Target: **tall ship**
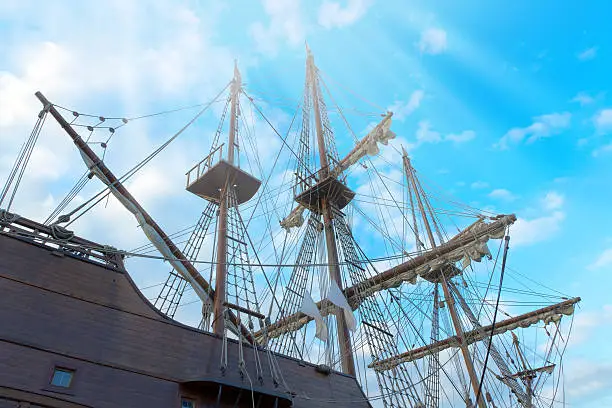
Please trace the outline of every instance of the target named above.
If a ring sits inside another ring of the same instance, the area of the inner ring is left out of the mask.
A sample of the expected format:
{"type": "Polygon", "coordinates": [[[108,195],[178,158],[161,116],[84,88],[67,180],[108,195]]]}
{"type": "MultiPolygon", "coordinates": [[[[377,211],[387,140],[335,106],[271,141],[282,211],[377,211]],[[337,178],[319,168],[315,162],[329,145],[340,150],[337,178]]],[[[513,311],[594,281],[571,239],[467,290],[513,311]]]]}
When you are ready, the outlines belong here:
{"type": "Polygon", "coordinates": [[[269,118],[274,104],[244,85],[237,65],[229,83],[210,102],[192,108],[198,113],[125,174],[116,174],[104,159],[109,143],[120,144],[117,133],[129,134],[130,125],[137,119],[90,114],[54,102],[51,95],[35,93],[42,106],[0,194],[0,407],[178,407],[419,407],[551,407],[564,405],[562,361],[578,299],[560,293],[509,267],[515,214],[496,214],[463,204],[428,183],[392,130],[393,112],[378,111],[366,132],[355,132],[346,109],[338,106],[326,80],[307,47],[304,92],[288,126],[282,130],[269,118]],[[205,112],[214,110],[219,123],[215,133],[200,136],[211,143],[202,160],[186,171],[186,193],[202,203],[189,228],[162,227],[128,189],[126,183],[145,166],[154,166],[158,155],[192,129],[205,112]],[[83,172],[45,221],[23,217],[15,204],[24,173],[38,170],[27,166],[50,122],[57,122],[83,159],[83,172]],[[133,250],[95,242],[79,236],[79,219],[110,200],[116,200],[134,217],[147,244],[133,250]],[[127,268],[143,258],[168,269],[165,281],[138,289],[127,268]],[[187,306],[192,311],[190,324],[180,316],[187,306]],[[84,196],[85,186],[96,186],[95,194],[84,196]]]}

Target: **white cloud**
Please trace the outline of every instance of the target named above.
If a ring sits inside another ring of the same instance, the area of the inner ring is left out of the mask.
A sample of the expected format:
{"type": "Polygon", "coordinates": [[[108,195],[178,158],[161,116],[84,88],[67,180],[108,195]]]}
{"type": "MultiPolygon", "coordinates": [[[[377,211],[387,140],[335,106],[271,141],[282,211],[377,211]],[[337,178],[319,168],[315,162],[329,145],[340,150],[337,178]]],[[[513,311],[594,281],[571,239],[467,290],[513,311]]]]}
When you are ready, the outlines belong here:
{"type": "Polygon", "coordinates": [[[602,252],[588,268],[591,269],[599,269],[605,267],[606,267],[612,264],[612,248],[608,248],[602,252]]]}
{"type": "Polygon", "coordinates": [[[543,207],[547,210],[555,210],[559,209],[563,206],[564,202],[564,196],[555,191],[551,191],[546,194],[543,200],[543,207]]]}
{"type": "Polygon", "coordinates": [[[454,142],[455,143],[463,143],[471,140],[475,138],[476,135],[474,131],[470,130],[466,130],[458,134],[450,134],[446,135],[445,140],[454,142]]]}
{"type": "Polygon", "coordinates": [[[495,189],[489,193],[489,197],[495,199],[505,201],[512,201],[516,199],[516,196],[508,190],[506,189],[495,189]]]}
{"type": "Polygon", "coordinates": [[[577,54],[576,56],[579,60],[583,61],[590,60],[596,57],[598,49],[599,48],[595,46],[590,48],[589,48],[582,51],[577,54]]]}
{"type": "Polygon", "coordinates": [[[571,102],[575,102],[581,104],[579,105],[584,106],[592,103],[596,100],[593,97],[584,92],[579,92],[571,101],[571,102]]]}
{"type": "Polygon", "coordinates": [[[256,44],[257,49],[261,52],[266,54],[275,55],[278,50],[279,43],[285,42],[292,46],[295,46],[304,42],[306,30],[302,18],[301,2],[298,0],[291,1],[279,0],[263,0],[264,11],[269,18],[269,22],[267,26],[260,22],[253,23],[250,28],[250,32],[256,44]]]}
{"type": "MultiPolygon", "coordinates": [[[[512,225],[510,233],[513,245],[517,246],[524,245],[530,245],[544,241],[552,237],[560,231],[562,223],[566,217],[563,207],[565,201],[563,196],[559,192],[552,191],[546,193],[539,201],[540,207],[539,211],[540,215],[533,218],[518,217],[517,221],[512,225]]],[[[516,197],[507,190],[499,189],[493,191],[489,196],[512,202],[516,197]]]]}
{"type": "Polygon", "coordinates": [[[558,133],[570,126],[571,115],[568,111],[561,113],[553,113],[536,117],[531,125],[523,128],[514,128],[507,132],[500,140],[496,147],[503,149],[508,148],[510,144],[516,144],[520,143],[526,138],[526,143],[532,143],[542,138],[549,137],[558,133]]]}
{"type": "Polygon", "coordinates": [[[511,228],[511,233],[513,245],[528,245],[547,240],[556,234],[560,229],[562,221],[565,219],[565,213],[562,211],[554,211],[552,214],[531,219],[519,218],[511,228]]]}
{"type": "Polygon", "coordinates": [[[437,143],[443,140],[439,132],[431,130],[430,125],[428,121],[422,121],[418,123],[418,128],[416,134],[416,138],[418,143],[437,143]]]}
{"type": "Polygon", "coordinates": [[[418,127],[415,135],[417,142],[411,147],[417,147],[426,143],[439,143],[443,141],[452,142],[456,144],[468,142],[476,137],[475,131],[467,130],[457,134],[449,134],[444,136],[439,132],[432,129],[430,122],[426,120],[423,120],[418,123],[418,127]]]}
{"type": "Polygon", "coordinates": [[[598,133],[603,133],[612,130],[612,108],[606,108],[608,109],[603,109],[598,112],[593,118],[593,122],[598,133]]]}
{"type": "Polygon", "coordinates": [[[320,6],[318,14],[318,23],[327,29],[351,25],[364,16],[367,10],[372,4],[372,0],[348,0],[346,6],[342,7],[338,2],[326,1],[320,6]]]}
{"type": "Polygon", "coordinates": [[[418,44],[419,49],[422,53],[433,54],[439,54],[446,50],[447,46],[447,34],[445,30],[438,28],[429,28],[422,32],[420,40],[418,44]]]}
{"type": "Polygon", "coordinates": [[[603,327],[604,326],[612,324],[612,304],[603,304],[600,309],[586,311],[582,311],[575,316],[573,326],[574,324],[574,329],[569,341],[571,346],[574,346],[584,342],[590,337],[594,329],[603,327]]]}
{"type": "MultiPolygon", "coordinates": [[[[583,359],[571,360],[571,363],[566,365],[565,369],[566,377],[565,382],[572,385],[567,388],[567,396],[573,401],[579,401],[587,406],[609,406],[602,398],[609,395],[608,391],[612,388],[612,363],[601,360],[592,361],[583,359]]],[[[572,336],[580,335],[578,326],[573,331],[572,336]]],[[[578,314],[577,320],[581,314],[578,314]]]]}
{"type": "MultiPolygon", "coordinates": [[[[51,5],[21,5],[20,12],[30,15],[37,28],[37,35],[21,36],[23,27],[16,25],[7,28],[9,37],[23,40],[11,43],[7,49],[5,70],[0,72],[0,143],[7,147],[0,152],[0,179],[4,179],[22,141],[30,131],[41,105],[33,93],[39,89],[53,102],[102,114],[135,114],[147,112],[155,99],[163,99],[161,107],[174,107],[204,101],[222,88],[231,77],[233,60],[230,51],[211,42],[215,18],[214,7],[207,14],[198,16],[190,9],[171,1],[159,1],[153,5],[143,2],[114,2],[102,10],[97,10],[97,19],[82,19],[86,6],[67,9],[51,21],[47,18],[51,5]],[[211,62],[205,73],[198,69],[204,59],[211,62]],[[142,14],[146,8],[147,19],[135,19],[134,15],[142,14]],[[111,51],[107,44],[116,44],[111,51]]],[[[42,222],[85,169],[73,144],[52,118],[48,117],[19,190],[14,208],[19,214],[42,222]]],[[[201,158],[196,152],[203,148],[185,149],[169,147],[163,154],[165,161],[158,161],[144,170],[129,183],[147,209],[153,212],[168,203],[184,187],[184,171],[201,158]]],[[[131,122],[117,133],[110,145],[105,161],[119,175],[167,138],[172,130],[178,130],[189,112],[177,121],[167,120],[164,126],[149,127],[146,120],[131,122]]],[[[72,226],[78,234],[94,240],[122,245],[144,236],[135,228],[117,229],[112,226],[125,220],[127,226],[136,225],[112,199],[98,211],[107,215],[87,215],[72,226]]],[[[102,186],[94,179],[81,194],[87,198],[102,186]]],[[[159,219],[176,221],[176,217],[164,214],[159,219]]]]}
{"type": "Polygon", "coordinates": [[[69,92],[74,90],[71,84],[64,75],[71,65],[76,62],[73,54],[64,47],[52,42],[46,42],[36,45],[27,46],[18,58],[17,63],[21,72],[16,73],[4,71],[0,71],[0,127],[6,127],[14,125],[23,121],[30,117],[32,111],[39,103],[34,97],[34,92],[41,89],[47,93],[54,94],[60,92],[69,92]]]}
{"type": "Polygon", "coordinates": [[[474,189],[483,189],[489,187],[489,183],[482,181],[476,181],[471,184],[471,188],[474,189]]]}
{"type": "Polygon", "coordinates": [[[394,113],[393,118],[399,121],[403,121],[405,118],[411,114],[419,107],[424,96],[424,90],[415,90],[410,96],[408,102],[397,101],[387,109],[394,113]]]}
{"type": "Polygon", "coordinates": [[[612,151],[612,143],[608,143],[594,150],[593,149],[592,155],[593,157],[597,157],[608,152],[612,151]]]}

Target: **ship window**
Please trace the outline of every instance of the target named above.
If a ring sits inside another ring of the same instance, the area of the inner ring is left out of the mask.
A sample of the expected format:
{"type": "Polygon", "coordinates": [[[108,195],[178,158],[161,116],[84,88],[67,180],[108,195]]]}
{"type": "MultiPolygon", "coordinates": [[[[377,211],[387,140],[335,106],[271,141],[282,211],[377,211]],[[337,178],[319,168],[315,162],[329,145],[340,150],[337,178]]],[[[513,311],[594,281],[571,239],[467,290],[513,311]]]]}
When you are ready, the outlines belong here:
{"type": "Polygon", "coordinates": [[[181,408],[196,408],[196,405],[194,400],[193,400],[185,398],[182,399],[181,408]]]}
{"type": "Polygon", "coordinates": [[[71,385],[74,374],[74,370],[59,367],[55,367],[51,381],[51,385],[67,388],[71,385]]]}

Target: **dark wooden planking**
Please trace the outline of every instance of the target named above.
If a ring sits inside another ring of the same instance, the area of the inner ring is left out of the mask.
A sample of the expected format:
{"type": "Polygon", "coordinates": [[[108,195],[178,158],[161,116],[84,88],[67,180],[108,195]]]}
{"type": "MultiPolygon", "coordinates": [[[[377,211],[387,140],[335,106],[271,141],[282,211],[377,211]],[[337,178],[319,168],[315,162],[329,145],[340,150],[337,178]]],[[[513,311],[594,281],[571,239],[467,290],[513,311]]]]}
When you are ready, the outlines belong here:
{"type": "MultiPolygon", "coordinates": [[[[17,384],[29,391],[38,392],[41,382],[34,384],[28,379],[43,370],[46,376],[56,360],[75,360],[89,368],[79,372],[83,382],[94,382],[102,387],[117,387],[118,398],[144,398],[150,395],[155,402],[130,406],[178,406],[179,384],[214,379],[249,384],[240,377],[237,364],[238,346],[235,342],[228,343],[229,367],[224,377],[219,369],[221,345],[220,338],[188,327],[161,316],[140,294],[127,274],[68,257],[56,257],[48,250],[0,235],[0,342],[0,356],[10,347],[20,347],[16,360],[11,360],[12,369],[19,365],[20,358],[31,359],[23,367],[30,374],[20,377],[17,384]],[[148,389],[160,390],[163,395],[155,396],[148,389]],[[171,384],[168,388],[158,384],[171,384]]],[[[289,389],[297,394],[294,407],[369,406],[355,379],[338,373],[326,376],[315,371],[314,366],[300,363],[293,359],[275,356],[289,389]]],[[[256,390],[275,393],[286,392],[283,387],[274,388],[265,352],[259,351],[264,371],[263,386],[257,381],[252,348],[244,346],[246,366],[256,390]]],[[[74,398],[83,397],[82,403],[95,401],[94,406],[121,406],[113,402],[103,405],[99,404],[104,393],[92,386],[83,385],[81,390],[76,390],[74,398]]],[[[7,374],[3,364],[0,368],[0,385],[5,385],[7,374]]],[[[202,403],[211,396],[201,395],[202,403]]]]}
{"type": "Polygon", "coordinates": [[[18,280],[28,284],[41,287],[93,302],[102,303],[115,307],[119,307],[127,311],[156,318],[163,319],[161,315],[150,307],[142,296],[135,295],[133,284],[126,274],[116,271],[112,271],[90,263],[79,261],[67,256],[59,257],[51,251],[8,237],[0,235],[0,251],[11,253],[10,257],[4,256],[0,265],[0,275],[18,280]],[[78,276],[75,276],[74,266],[76,261],[79,265],[78,276]],[[101,274],[101,269],[106,272],[101,274]]]}

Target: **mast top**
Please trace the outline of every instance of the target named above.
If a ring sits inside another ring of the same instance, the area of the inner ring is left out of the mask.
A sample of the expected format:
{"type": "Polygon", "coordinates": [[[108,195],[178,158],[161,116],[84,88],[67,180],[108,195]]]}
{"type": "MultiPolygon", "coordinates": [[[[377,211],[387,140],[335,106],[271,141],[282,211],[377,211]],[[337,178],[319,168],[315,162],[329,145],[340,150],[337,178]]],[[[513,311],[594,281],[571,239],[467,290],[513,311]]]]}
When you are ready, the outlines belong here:
{"type": "Polygon", "coordinates": [[[242,85],[241,75],[238,67],[237,60],[234,60],[234,75],[231,82],[230,99],[231,108],[230,110],[228,142],[217,146],[213,146],[210,153],[202,160],[187,172],[187,183],[186,190],[209,201],[221,203],[225,189],[230,184],[235,191],[237,204],[241,204],[251,199],[256,193],[261,185],[261,181],[240,168],[239,162],[235,163],[235,150],[239,148],[237,140],[238,126],[238,119],[240,114],[239,101],[242,85]],[[224,156],[224,146],[227,153],[224,156]]]}
{"type": "Polygon", "coordinates": [[[237,85],[238,90],[240,89],[241,85],[241,74],[239,70],[238,65],[237,59],[235,59],[234,62],[234,72],[233,83],[235,87],[237,85]]]}
{"type": "Polygon", "coordinates": [[[306,41],[305,44],[307,65],[312,65],[313,68],[315,66],[314,61],[314,56],[311,49],[306,41]]]}

